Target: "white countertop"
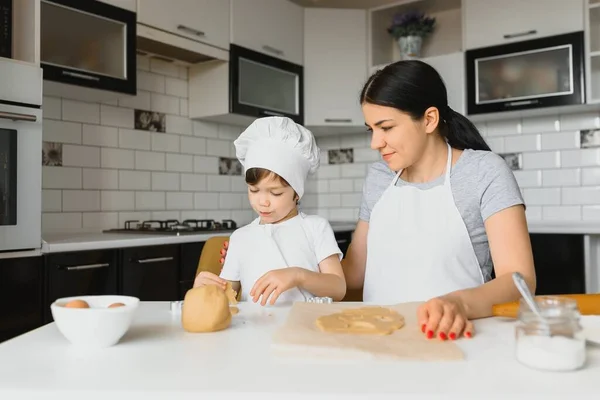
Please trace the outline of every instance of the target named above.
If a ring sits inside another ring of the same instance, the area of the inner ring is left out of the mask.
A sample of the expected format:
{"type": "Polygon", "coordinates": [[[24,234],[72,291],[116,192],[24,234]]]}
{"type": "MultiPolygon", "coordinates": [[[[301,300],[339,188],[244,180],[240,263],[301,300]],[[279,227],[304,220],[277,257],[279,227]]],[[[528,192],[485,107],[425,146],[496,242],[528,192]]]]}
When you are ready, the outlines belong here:
{"type": "Polygon", "coordinates": [[[332,359],[299,353],[294,358],[271,352],[271,335],[287,316],[288,307],[263,308],[254,304],[240,304],[240,313],[234,317],[231,327],[224,331],[204,334],[187,333],[181,327],[179,316],[171,313],[167,302],[141,303],[131,329],[116,346],[94,351],[78,349],[67,342],[53,323],[0,344],[0,398],[13,400],[24,399],[64,400],[81,399],[214,399],[235,395],[240,399],[341,398],[398,399],[400,394],[415,394],[420,398],[459,399],[491,399],[573,398],[584,393],[597,396],[600,371],[600,347],[588,347],[588,361],[585,369],[567,373],[552,373],[533,370],[518,364],[513,355],[514,321],[492,318],[475,321],[476,336],[472,339],[461,339],[456,342],[465,354],[465,361],[434,362],[332,359]]]}

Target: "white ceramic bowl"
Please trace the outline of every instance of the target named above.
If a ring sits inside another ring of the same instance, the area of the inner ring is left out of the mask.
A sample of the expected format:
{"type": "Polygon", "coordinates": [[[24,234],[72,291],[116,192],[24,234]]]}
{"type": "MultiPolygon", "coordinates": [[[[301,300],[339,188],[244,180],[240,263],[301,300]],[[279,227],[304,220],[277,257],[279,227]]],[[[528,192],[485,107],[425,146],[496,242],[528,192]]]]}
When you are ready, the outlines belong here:
{"type": "Polygon", "coordinates": [[[85,347],[102,348],[115,345],[123,336],[129,328],[140,300],[136,297],[112,295],[102,295],[100,296],[78,296],[58,299],[51,304],[51,312],[58,329],[71,344],[85,347]],[[68,308],[63,306],[70,301],[78,299],[83,300],[89,304],[90,308],[68,308]],[[108,308],[112,303],[122,303],[126,306],[108,308]]]}

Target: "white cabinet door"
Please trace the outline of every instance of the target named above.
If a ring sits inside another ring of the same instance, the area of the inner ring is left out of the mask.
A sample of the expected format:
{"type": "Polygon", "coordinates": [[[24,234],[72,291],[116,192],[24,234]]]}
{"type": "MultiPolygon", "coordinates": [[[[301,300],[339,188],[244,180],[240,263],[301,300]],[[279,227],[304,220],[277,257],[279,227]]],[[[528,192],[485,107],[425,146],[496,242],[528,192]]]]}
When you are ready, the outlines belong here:
{"type": "Polygon", "coordinates": [[[304,41],[305,63],[304,67],[305,91],[305,124],[309,126],[364,126],[364,119],[359,101],[360,91],[367,78],[367,31],[366,27],[367,17],[366,10],[305,8],[304,41]]]}
{"type": "Polygon", "coordinates": [[[110,4],[114,6],[129,10],[130,11],[136,12],[137,7],[136,0],[98,0],[104,3],[110,4]]]}
{"type": "Polygon", "coordinates": [[[464,49],[471,49],[550,36],[584,30],[584,0],[463,0],[461,5],[464,9],[463,20],[464,49]]]}
{"type": "Polygon", "coordinates": [[[301,65],[303,64],[303,27],[304,9],[288,0],[231,0],[231,43],[259,52],[301,65]]]}
{"type": "Polygon", "coordinates": [[[149,26],[218,47],[229,49],[229,34],[230,0],[179,0],[175,1],[155,0],[138,0],[138,22],[149,26]]]}
{"type": "Polygon", "coordinates": [[[448,105],[455,111],[464,115],[466,107],[465,102],[465,79],[464,56],[463,51],[434,57],[429,57],[422,60],[436,69],[442,78],[446,87],[448,99],[448,105]]]}

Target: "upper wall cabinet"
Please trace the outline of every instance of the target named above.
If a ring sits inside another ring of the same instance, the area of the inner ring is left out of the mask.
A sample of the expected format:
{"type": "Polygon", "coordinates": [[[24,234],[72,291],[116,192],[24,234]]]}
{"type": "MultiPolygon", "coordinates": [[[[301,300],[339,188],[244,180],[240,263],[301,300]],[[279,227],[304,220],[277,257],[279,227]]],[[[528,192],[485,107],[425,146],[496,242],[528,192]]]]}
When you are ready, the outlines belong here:
{"type": "Polygon", "coordinates": [[[367,15],[365,10],[310,8],[306,8],[304,16],[305,92],[305,124],[319,134],[322,127],[339,127],[348,133],[347,127],[356,127],[364,131],[364,120],[359,101],[359,94],[362,86],[367,78],[367,15]]]}
{"type": "Polygon", "coordinates": [[[136,12],[137,10],[137,4],[136,0],[98,0],[104,3],[110,4],[114,6],[126,9],[130,11],[136,12]]]}
{"type": "MultiPolygon", "coordinates": [[[[304,13],[303,8],[287,0],[231,0],[231,43],[297,64],[303,65],[303,21],[304,13]]],[[[154,0],[150,2],[162,3],[162,0],[154,0]]]]}
{"type": "Polygon", "coordinates": [[[501,44],[550,36],[571,32],[584,30],[584,4],[582,0],[486,0],[462,0],[464,12],[464,46],[466,50],[501,44]]]}
{"type": "Polygon", "coordinates": [[[230,0],[179,0],[175,2],[162,0],[137,0],[138,22],[142,24],[172,33],[179,36],[197,41],[224,49],[229,49],[230,0]]]}

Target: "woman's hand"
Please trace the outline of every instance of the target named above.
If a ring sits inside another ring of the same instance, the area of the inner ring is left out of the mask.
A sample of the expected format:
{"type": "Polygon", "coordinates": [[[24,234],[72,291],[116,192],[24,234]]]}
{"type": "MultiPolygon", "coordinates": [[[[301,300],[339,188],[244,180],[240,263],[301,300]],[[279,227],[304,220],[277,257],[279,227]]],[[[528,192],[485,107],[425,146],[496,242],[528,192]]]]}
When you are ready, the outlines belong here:
{"type": "Polygon", "coordinates": [[[454,340],[463,336],[469,338],[473,337],[474,331],[473,324],[467,318],[467,312],[462,302],[455,297],[448,295],[431,299],[419,307],[417,313],[418,321],[422,331],[429,338],[437,337],[442,340],[450,339],[454,340]]]}
{"type": "Polygon", "coordinates": [[[229,241],[225,241],[223,244],[223,248],[220,251],[220,255],[222,256],[220,260],[221,265],[225,264],[224,263],[227,252],[229,241]]]}
{"type": "Polygon", "coordinates": [[[270,296],[269,304],[273,305],[281,294],[290,289],[296,287],[301,280],[302,268],[292,267],[269,271],[256,281],[250,293],[255,304],[262,295],[261,305],[265,306],[270,296]]]}
{"type": "Polygon", "coordinates": [[[203,271],[196,276],[193,287],[199,287],[209,285],[215,285],[220,287],[225,291],[227,282],[227,281],[212,273],[207,271],[203,271]]]}

